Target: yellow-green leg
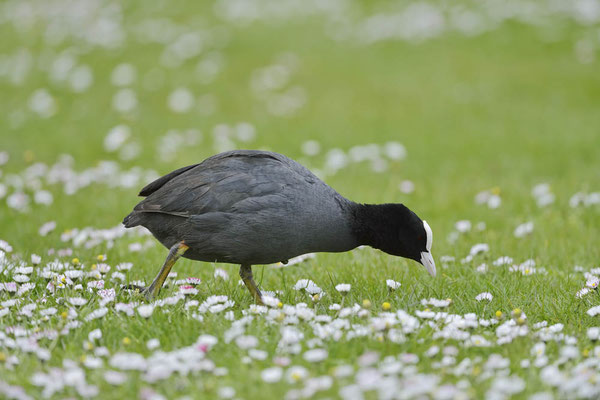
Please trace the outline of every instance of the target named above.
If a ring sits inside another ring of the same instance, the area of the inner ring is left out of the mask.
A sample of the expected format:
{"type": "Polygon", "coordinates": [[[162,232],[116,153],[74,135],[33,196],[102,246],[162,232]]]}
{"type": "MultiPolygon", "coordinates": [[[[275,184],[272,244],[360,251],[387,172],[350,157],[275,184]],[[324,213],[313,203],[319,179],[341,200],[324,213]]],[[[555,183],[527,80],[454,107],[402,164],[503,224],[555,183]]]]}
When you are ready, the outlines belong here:
{"type": "Polygon", "coordinates": [[[253,277],[252,269],[250,265],[241,265],[239,273],[245,285],[248,289],[255,300],[256,304],[263,305],[261,293],[256,284],[253,277]]]}
{"type": "Polygon", "coordinates": [[[145,298],[149,301],[153,300],[159,293],[171,269],[176,262],[189,248],[183,241],[171,247],[168,255],[161,269],[149,287],[145,288],[134,285],[128,285],[123,288],[130,289],[140,289],[145,298]]]}

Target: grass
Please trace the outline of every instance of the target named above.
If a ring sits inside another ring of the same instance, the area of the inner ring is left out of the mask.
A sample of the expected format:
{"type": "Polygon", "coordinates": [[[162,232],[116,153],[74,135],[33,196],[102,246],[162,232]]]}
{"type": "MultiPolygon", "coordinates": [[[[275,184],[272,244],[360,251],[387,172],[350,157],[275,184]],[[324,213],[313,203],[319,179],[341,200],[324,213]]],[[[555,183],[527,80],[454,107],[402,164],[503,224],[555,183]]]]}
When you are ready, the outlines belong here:
{"type": "MultiPolygon", "coordinates": [[[[600,206],[571,208],[568,201],[575,192],[600,190],[599,126],[600,80],[597,61],[580,63],[574,53],[575,43],[587,34],[587,28],[561,19],[553,41],[543,40],[543,28],[512,21],[472,38],[451,32],[417,44],[395,40],[364,46],[351,41],[334,41],[324,33],[325,19],[319,16],[239,25],[218,19],[207,4],[153,8],[135,2],[122,10],[127,35],[122,45],[114,49],[86,45],[71,36],[54,47],[43,41],[47,21],[41,20],[20,30],[8,21],[0,23],[0,36],[12,39],[1,44],[0,53],[3,57],[27,48],[34,63],[23,81],[14,85],[6,74],[0,75],[1,98],[0,149],[11,155],[8,163],[1,167],[0,181],[9,186],[12,174],[19,174],[34,162],[54,164],[61,153],[73,156],[75,171],[97,166],[100,160],[116,160],[123,170],[136,166],[162,174],[215,153],[214,126],[249,121],[256,129],[256,139],[243,147],[270,149],[300,160],[310,168],[321,169],[327,150],[371,143],[402,142],[408,151],[406,160],[392,162],[384,173],[373,172],[367,163],[350,164],[325,181],[349,199],[362,202],[403,202],[431,224],[435,238],[433,249],[440,273],[433,280],[420,265],[369,249],[340,254],[319,254],[314,260],[282,269],[253,267],[261,288],[280,291],[283,304],[311,303],[307,296],[292,289],[297,279],[310,278],[328,293],[314,308],[319,314],[336,315],[328,305],[342,301],[334,286],[339,283],[353,284],[344,302],[347,306],[369,299],[375,316],[383,302],[410,313],[426,308],[419,303],[426,298],[452,299],[450,314],[476,313],[480,318],[493,318],[497,309],[508,315],[516,307],[526,312],[528,326],[541,321],[564,324],[564,333],[575,337],[581,355],[560,367],[570,372],[595,345],[586,336],[587,329],[599,323],[585,311],[599,303],[596,292],[577,300],[574,295],[586,282],[573,266],[582,265],[586,271],[599,266],[600,206]],[[183,30],[214,29],[213,35],[226,33],[222,44],[210,39],[204,52],[172,69],[159,65],[164,45],[139,41],[132,28],[150,17],[169,18],[183,30]],[[287,87],[301,86],[307,95],[306,104],[288,117],[272,115],[251,89],[252,72],[291,52],[298,62],[287,87]],[[93,69],[94,83],[83,93],[75,94],[63,83],[50,81],[47,69],[57,54],[68,50],[93,69]],[[113,67],[125,61],[136,66],[138,78],[131,86],[140,102],[134,112],[118,113],[111,106],[116,89],[109,81],[113,67]],[[124,161],[102,149],[106,133],[117,124],[128,124],[142,151],[136,158],[124,161]],[[211,94],[217,108],[207,116],[199,106],[184,114],[173,113],[165,104],[170,91],[183,85],[197,95],[211,94]],[[199,144],[179,147],[174,158],[162,162],[157,142],[169,129],[200,129],[203,139],[199,144]],[[498,266],[481,275],[474,268],[506,255],[520,263],[531,258],[548,273],[523,276],[498,266]],[[49,118],[39,118],[27,105],[32,92],[45,87],[56,100],[57,113],[49,118]],[[195,71],[196,63],[212,51],[222,56],[224,66],[213,82],[200,84],[195,71]],[[446,240],[457,220],[484,221],[487,229],[461,234],[456,242],[446,240]],[[531,195],[533,185],[547,181],[557,201],[540,209],[531,195]],[[497,210],[474,204],[475,194],[493,188],[498,189],[503,203],[497,210]],[[460,262],[475,243],[488,243],[491,250],[466,264],[460,262]],[[301,144],[310,139],[319,141],[323,152],[313,158],[301,154],[301,144]],[[534,232],[522,239],[513,236],[516,225],[533,220],[534,232]],[[417,185],[414,194],[402,194],[397,185],[408,178],[417,185]],[[475,302],[475,296],[487,290],[495,296],[490,304],[475,302]],[[401,281],[401,290],[388,292],[385,279],[401,281]],[[155,91],[144,88],[148,80],[158,81],[155,91]],[[457,258],[442,267],[442,254],[457,258]]],[[[3,344],[0,359],[16,355],[20,363],[12,367],[0,361],[1,381],[21,386],[36,399],[42,391],[31,383],[31,375],[93,355],[84,346],[90,332],[99,327],[104,335],[98,343],[111,353],[130,352],[152,355],[145,342],[157,337],[164,352],[192,345],[201,334],[212,334],[220,340],[206,356],[228,372],[222,376],[207,371],[148,384],[139,372],[127,372],[128,380],[121,386],[110,386],[103,378],[110,356],[99,369],[85,369],[87,382],[100,388],[98,398],[145,397],[148,388],[170,399],[184,396],[214,398],[224,386],[234,387],[238,398],[283,398],[291,388],[302,388],[304,384],[264,383],[260,371],[273,366],[273,357],[279,354],[280,326],[257,316],[245,332],[256,336],[269,357],[245,363],[247,351],[222,339],[232,323],[219,314],[206,314],[202,323],[180,304],[155,311],[150,319],[111,312],[53,340],[40,339],[40,346],[51,349],[51,359],[41,364],[36,356],[3,344]]],[[[0,238],[10,242],[17,256],[28,261],[32,253],[42,255],[42,265],[54,259],[47,250],[72,247],[72,257],[78,257],[88,271],[98,254],[106,254],[110,265],[131,261],[135,266],[126,273],[126,280],[152,280],[167,252],[157,244],[140,253],[129,251],[128,244],[147,240],[133,235],[89,248],[60,241],[62,231],[82,227],[114,228],[137,202],[138,186],[125,189],[97,183],[67,196],[59,185],[42,184],[55,198],[50,206],[33,204],[23,213],[0,203],[0,238]],[[58,229],[44,237],[37,234],[40,225],[54,219],[58,229]]],[[[378,339],[376,334],[349,340],[324,340],[329,356],[320,363],[307,363],[300,354],[290,354],[291,364],[307,366],[311,377],[333,374],[335,367],[349,363],[359,370],[359,356],[371,350],[383,357],[417,353],[419,373],[438,375],[443,382],[468,381],[467,396],[484,397],[495,378],[482,375],[483,363],[493,352],[511,360],[509,371],[527,383],[519,399],[541,391],[560,392],[544,383],[538,370],[520,366],[538,340],[533,332],[506,345],[483,348],[464,347],[460,341],[432,339],[433,330],[425,326],[400,344],[378,339]],[[468,375],[455,377],[451,367],[439,368],[424,353],[433,345],[458,347],[457,362],[469,357],[477,366],[468,375]]],[[[33,274],[37,287],[25,295],[21,305],[36,302],[38,310],[53,306],[60,311],[46,321],[19,316],[17,305],[0,319],[1,333],[14,326],[60,330],[65,322],[59,314],[67,308],[61,299],[80,295],[90,301],[78,310],[77,321],[98,307],[98,296],[69,288],[52,296],[45,290],[46,280],[33,274]]],[[[174,267],[179,277],[195,276],[203,279],[195,298],[201,302],[212,294],[225,294],[235,301],[234,314],[237,320],[252,302],[246,290],[237,284],[237,266],[181,261],[174,267]],[[227,282],[213,277],[215,267],[226,269],[231,277],[227,282]]],[[[319,398],[337,397],[341,388],[355,381],[353,377],[334,379],[332,387],[317,394],[319,398]]],[[[309,323],[300,323],[303,352],[314,335],[309,323]]],[[[549,362],[555,362],[564,343],[547,343],[549,362]]],[[[472,330],[495,343],[494,327],[472,330]]],[[[116,302],[138,301],[137,297],[120,292],[116,302]]],[[[161,299],[176,292],[172,286],[162,291],[161,299]]],[[[72,387],[55,396],[78,395],[72,387]]],[[[0,275],[2,283],[13,280],[9,272],[0,275]]],[[[1,302],[15,297],[0,291],[1,302]]],[[[107,288],[118,286],[106,277],[107,288]]],[[[352,323],[369,324],[355,316],[352,323]]]]}

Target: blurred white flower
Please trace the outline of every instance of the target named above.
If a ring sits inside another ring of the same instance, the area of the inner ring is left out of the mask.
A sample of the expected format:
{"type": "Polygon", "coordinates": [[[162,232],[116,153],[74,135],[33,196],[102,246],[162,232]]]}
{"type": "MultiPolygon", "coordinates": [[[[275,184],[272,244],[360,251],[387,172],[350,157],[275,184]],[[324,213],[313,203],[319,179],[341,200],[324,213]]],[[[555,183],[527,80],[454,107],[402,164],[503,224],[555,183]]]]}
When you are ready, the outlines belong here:
{"type": "Polygon", "coordinates": [[[169,94],[167,102],[168,106],[173,112],[180,113],[185,113],[191,110],[194,105],[194,97],[192,93],[189,89],[185,88],[177,88],[169,94]]]}
{"type": "Polygon", "coordinates": [[[29,281],[30,279],[28,276],[20,274],[18,274],[13,276],[13,280],[18,283],[24,283],[29,281]]]}
{"type": "Polygon", "coordinates": [[[596,306],[587,310],[587,314],[592,317],[597,315],[600,314],[600,306],[596,306]]]}
{"type": "Polygon", "coordinates": [[[272,368],[263,369],[265,370],[261,371],[261,376],[262,380],[268,383],[274,383],[280,381],[283,374],[282,368],[278,367],[270,367],[272,368]]]}
{"type": "Polygon", "coordinates": [[[247,335],[242,335],[244,336],[239,336],[235,339],[236,345],[242,349],[248,349],[255,348],[259,344],[258,340],[255,336],[247,335]]]}
{"type": "Polygon", "coordinates": [[[335,289],[339,292],[344,295],[348,293],[351,289],[351,285],[349,284],[339,284],[335,286],[335,289]]]}
{"type": "Polygon", "coordinates": [[[143,304],[145,305],[140,305],[137,309],[138,314],[142,317],[145,318],[149,318],[152,314],[154,310],[154,306],[149,304],[143,304]]]}
{"type": "Polygon", "coordinates": [[[403,160],[406,156],[407,152],[405,146],[398,142],[387,142],[383,148],[385,155],[389,158],[393,160],[403,160]]]}
{"type": "Polygon", "coordinates": [[[238,140],[242,142],[249,142],[255,139],[256,134],[256,130],[254,126],[247,122],[240,122],[235,127],[235,134],[238,140]]]}
{"type": "Polygon", "coordinates": [[[520,238],[533,232],[534,226],[533,222],[530,221],[517,226],[514,231],[514,236],[518,238],[520,238]]]}
{"type": "Polygon", "coordinates": [[[93,311],[85,317],[85,321],[90,321],[95,319],[99,319],[105,316],[108,312],[108,308],[105,307],[101,307],[93,311]]]}
{"type": "Polygon", "coordinates": [[[546,183],[542,183],[535,186],[532,190],[532,195],[535,199],[538,207],[543,207],[547,206],[551,204],[555,201],[555,196],[551,193],[550,189],[550,185],[546,183]]]}
{"type": "Polygon", "coordinates": [[[513,259],[512,258],[507,256],[502,256],[504,257],[500,257],[493,262],[493,265],[496,266],[509,265],[513,263],[513,259]]]}
{"type": "Polygon", "coordinates": [[[83,92],[91,86],[93,82],[93,73],[91,68],[87,65],[80,65],[73,69],[69,75],[68,80],[70,86],[73,91],[79,93],[83,92]]]}
{"type": "Polygon", "coordinates": [[[113,109],[119,112],[123,113],[127,113],[133,111],[137,107],[138,103],[137,97],[135,92],[131,89],[127,88],[118,90],[113,97],[112,103],[113,109]]]}
{"type": "Polygon", "coordinates": [[[434,307],[438,307],[442,308],[447,307],[452,303],[451,299],[440,299],[430,298],[428,299],[423,299],[421,300],[421,304],[425,306],[429,305],[434,307]]]}
{"type": "Polygon", "coordinates": [[[110,359],[109,363],[112,367],[123,370],[136,370],[143,371],[147,369],[148,364],[145,358],[141,354],[135,353],[116,353],[110,359]]]}
{"type": "Polygon", "coordinates": [[[590,327],[592,328],[588,328],[587,333],[588,338],[593,341],[598,341],[596,340],[600,339],[600,327],[590,327]]]}
{"type": "Polygon", "coordinates": [[[39,228],[38,232],[41,236],[45,236],[49,233],[53,231],[56,227],[56,222],[54,221],[50,221],[45,223],[39,228]]]}
{"type": "Polygon", "coordinates": [[[51,117],[55,114],[57,110],[57,106],[55,100],[47,90],[42,88],[43,89],[38,89],[33,93],[29,99],[29,108],[39,116],[43,118],[47,118],[51,117]]]}
{"type": "Polygon", "coordinates": [[[299,280],[298,280],[294,287],[294,289],[298,291],[300,290],[304,290],[308,293],[312,295],[318,294],[322,293],[322,289],[315,284],[312,280],[306,279],[301,279],[299,280]]]}
{"type": "Polygon", "coordinates": [[[263,292],[262,300],[265,305],[269,307],[274,308],[278,307],[280,302],[276,297],[268,295],[263,292]]]}
{"type": "Polygon", "coordinates": [[[460,220],[455,223],[455,229],[459,232],[464,233],[470,231],[472,226],[470,221],[468,220],[460,220]]]}
{"type": "Polygon", "coordinates": [[[408,180],[404,180],[402,181],[401,181],[398,187],[401,192],[405,194],[409,194],[414,192],[415,189],[415,185],[412,181],[408,180]]]}
{"type": "Polygon", "coordinates": [[[104,140],[104,149],[108,152],[113,152],[119,149],[126,141],[131,135],[131,129],[126,125],[117,125],[110,130],[106,136],[104,140]]]}
{"type": "Polygon", "coordinates": [[[401,283],[393,280],[391,279],[387,279],[386,282],[387,287],[391,290],[396,290],[400,288],[401,287],[401,283]]]}
{"type": "Polygon", "coordinates": [[[117,385],[121,385],[124,383],[128,380],[128,376],[125,374],[120,372],[107,370],[109,371],[104,372],[103,376],[106,382],[112,385],[119,386],[117,385]]]}
{"type": "Polygon", "coordinates": [[[483,292],[483,293],[478,294],[475,299],[480,302],[484,300],[491,301],[492,301],[493,297],[493,296],[491,293],[487,292],[483,292]]]}
{"type": "Polygon", "coordinates": [[[40,190],[35,192],[34,197],[34,202],[38,204],[49,205],[53,203],[53,196],[49,191],[45,190],[40,190]]]}
{"type": "Polygon", "coordinates": [[[600,282],[600,280],[599,278],[595,276],[591,276],[586,282],[586,284],[585,286],[591,289],[597,289],[600,282]]]}
{"type": "Polygon", "coordinates": [[[286,380],[291,384],[297,383],[302,381],[306,379],[309,375],[309,373],[307,369],[301,366],[290,366],[286,372],[286,380]]]}
{"type": "Polygon", "coordinates": [[[478,204],[486,204],[490,209],[494,209],[498,208],[501,204],[501,200],[500,195],[489,190],[478,193],[475,197],[475,202],[478,204]]]}
{"type": "Polygon", "coordinates": [[[10,157],[9,153],[6,151],[0,151],[0,166],[2,166],[6,164],[9,161],[10,157]]]}
{"type": "Polygon", "coordinates": [[[321,147],[319,142],[315,140],[308,140],[302,144],[301,149],[302,153],[308,156],[316,156],[321,151],[321,147]]]}
{"type": "Polygon", "coordinates": [[[132,64],[126,63],[121,63],[114,68],[111,74],[111,83],[115,86],[128,86],[134,83],[136,76],[136,72],[135,68],[132,64]]]}
{"type": "Polygon", "coordinates": [[[92,342],[96,341],[102,338],[102,331],[99,329],[95,329],[91,331],[90,331],[88,335],[88,340],[92,342]]]}
{"type": "Polygon", "coordinates": [[[68,299],[69,303],[70,303],[75,306],[80,306],[84,305],[88,302],[87,299],[86,299],[79,297],[72,297],[68,299]]]}
{"type": "Polygon", "coordinates": [[[578,298],[581,298],[588,294],[590,291],[591,290],[586,287],[585,287],[581,289],[576,293],[576,297],[578,298]]]}
{"type": "Polygon", "coordinates": [[[306,361],[311,362],[319,362],[324,360],[328,357],[328,353],[327,350],[323,349],[313,349],[306,351],[303,355],[303,357],[306,361]]]}
{"type": "Polygon", "coordinates": [[[19,191],[14,193],[7,197],[7,205],[12,208],[19,211],[27,211],[30,201],[29,195],[19,191]]]}
{"type": "Polygon", "coordinates": [[[229,386],[220,386],[217,392],[220,398],[225,399],[230,399],[234,398],[236,393],[235,389],[229,386]]]}
{"type": "Polygon", "coordinates": [[[216,268],[214,272],[214,276],[215,278],[219,278],[224,280],[228,280],[229,279],[229,275],[225,270],[220,268],[216,268]]]}

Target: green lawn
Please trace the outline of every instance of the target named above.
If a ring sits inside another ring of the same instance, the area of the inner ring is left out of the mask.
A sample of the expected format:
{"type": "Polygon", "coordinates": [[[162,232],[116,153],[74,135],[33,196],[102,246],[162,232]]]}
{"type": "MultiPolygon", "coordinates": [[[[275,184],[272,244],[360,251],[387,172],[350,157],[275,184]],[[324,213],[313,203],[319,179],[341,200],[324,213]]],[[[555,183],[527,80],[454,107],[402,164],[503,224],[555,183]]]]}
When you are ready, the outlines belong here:
{"type": "Polygon", "coordinates": [[[600,347],[588,337],[588,329],[600,325],[587,311],[600,303],[596,290],[578,299],[576,293],[600,273],[600,202],[600,154],[600,20],[597,1],[567,3],[561,11],[550,3],[488,2],[489,9],[478,3],[361,2],[237,1],[171,3],[45,2],[13,0],[0,3],[0,234],[0,262],[0,396],[124,398],[360,398],[510,398],[598,398],[600,394],[600,347]],[[137,192],[151,179],[229,148],[269,149],[301,161],[347,198],[364,203],[403,202],[432,226],[438,275],[432,279],[419,264],[365,248],[342,254],[320,254],[306,262],[284,267],[254,266],[255,277],[263,290],[276,291],[282,307],[268,310],[253,307],[247,290],[238,284],[238,266],[180,260],[173,270],[178,274],[160,294],[159,300],[173,299],[175,304],[156,304],[150,318],[140,317],[141,296],[118,291],[122,283],[152,280],[168,251],[140,230],[124,234],[117,226],[137,202],[137,192]],[[325,293],[318,302],[293,287],[299,279],[312,279],[325,293]],[[227,310],[213,313],[200,306],[212,295],[224,295],[234,302],[227,310]],[[179,298],[177,280],[199,277],[198,293],[179,298]],[[531,189],[546,182],[555,201],[539,207],[531,189]],[[105,289],[116,289],[116,299],[103,305],[91,281],[103,281],[105,289]],[[477,194],[487,191],[501,198],[497,209],[475,202],[477,194]],[[393,160],[384,151],[388,142],[402,143],[407,157],[393,160]],[[387,20],[368,18],[377,14],[403,16],[392,23],[391,38],[382,40],[387,20]],[[455,26],[469,26],[467,15],[486,28],[477,35],[466,35],[455,26]],[[115,151],[107,150],[107,135],[120,125],[125,137],[112,136],[115,151]],[[47,283],[59,285],[65,271],[79,276],[52,292],[47,283]],[[339,169],[327,168],[340,150],[348,162],[339,169]],[[421,304],[429,298],[452,300],[446,308],[421,304]],[[466,259],[474,244],[487,244],[490,250],[466,259]],[[516,227],[533,221],[533,231],[516,238],[516,227]],[[457,234],[457,221],[470,220],[472,229],[457,234]],[[404,180],[414,182],[414,193],[404,193],[399,187],[404,180]],[[43,237],[38,230],[51,220],[57,227],[43,237]],[[352,285],[344,298],[334,287],[342,282],[352,285]],[[306,154],[307,141],[317,141],[320,152],[306,154]],[[388,291],[386,278],[401,282],[400,289],[388,291]],[[105,306],[106,315],[97,319],[85,318],[105,306]],[[492,301],[474,299],[483,291],[493,294],[492,301]],[[504,255],[513,259],[508,265],[492,265],[504,255]],[[586,204],[575,205],[574,194],[581,192],[586,204]],[[72,297],[88,300],[83,306],[72,305],[72,297]],[[214,277],[217,267],[227,272],[228,278],[214,277]],[[121,263],[133,263],[131,270],[118,270],[121,263]],[[352,160],[370,153],[368,161],[352,160]],[[343,302],[341,312],[329,307],[343,302]],[[98,328],[102,337],[88,338],[98,328]]]}

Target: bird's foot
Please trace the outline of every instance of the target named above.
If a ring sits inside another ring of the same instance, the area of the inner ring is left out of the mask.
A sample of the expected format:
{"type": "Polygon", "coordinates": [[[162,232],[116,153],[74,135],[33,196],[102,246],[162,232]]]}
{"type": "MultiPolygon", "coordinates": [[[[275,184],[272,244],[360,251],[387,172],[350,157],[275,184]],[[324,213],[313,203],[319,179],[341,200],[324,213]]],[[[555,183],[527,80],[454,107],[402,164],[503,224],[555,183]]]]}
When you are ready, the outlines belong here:
{"type": "Polygon", "coordinates": [[[153,292],[151,287],[146,287],[138,285],[130,284],[129,285],[125,285],[120,289],[125,290],[132,290],[138,293],[142,294],[147,301],[151,301],[155,298],[155,294],[153,292]]]}

